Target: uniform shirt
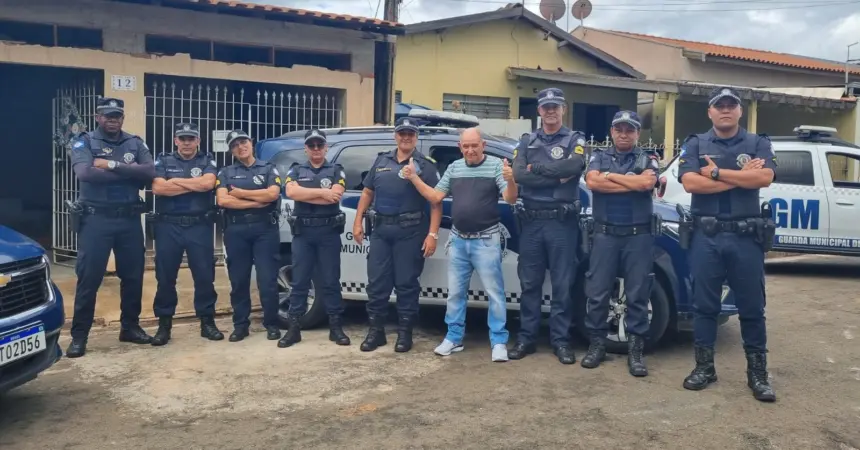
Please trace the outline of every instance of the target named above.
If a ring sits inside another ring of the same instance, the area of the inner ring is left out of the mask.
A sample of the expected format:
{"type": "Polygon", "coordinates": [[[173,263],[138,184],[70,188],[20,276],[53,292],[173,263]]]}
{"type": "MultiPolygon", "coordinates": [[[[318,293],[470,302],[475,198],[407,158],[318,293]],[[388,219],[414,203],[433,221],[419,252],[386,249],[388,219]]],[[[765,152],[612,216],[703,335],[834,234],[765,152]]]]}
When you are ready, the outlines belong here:
{"type": "Polygon", "coordinates": [[[579,180],[585,166],[584,155],[585,136],[581,133],[562,126],[559,131],[551,135],[546,133],[541,129],[534,133],[522,137],[514,153],[513,169],[517,183],[520,187],[524,205],[529,208],[556,208],[565,203],[571,203],[579,199],[579,180]],[[568,182],[561,183],[561,178],[571,178],[568,182]],[[531,170],[526,170],[529,164],[533,165],[531,170]]]}
{"type": "MultiPolygon", "coordinates": [[[[717,137],[712,129],[706,133],[688,137],[681,150],[678,178],[679,182],[685,173],[700,173],[700,168],[707,165],[703,156],[707,155],[721,169],[740,170],[749,160],[759,158],[764,160],[764,168],[775,169],[776,165],[771,143],[767,137],[748,133],[745,129],[741,128],[734,137],[726,139],[717,137]]],[[[728,220],[759,217],[761,213],[759,198],[759,189],[749,189],[735,187],[724,192],[712,194],[692,194],[691,213],[695,216],[713,216],[723,220],[728,220]]]]}
{"type": "Polygon", "coordinates": [[[122,131],[117,140],[113,141],[103,134],[101,129],[97,128],[94,132],[81,133],[73,144],[71,157],[73,169],[80,183],[80,201],[87,204],[109,207],[139,203],[140,192],[153,178],[152,156],[147,146],[139,137],[122,131]],[[94,168],[93,163],[95,159],[112,160],[122,164],[113,170],[94,168]]]}
{"type": "MultiPolygon", "coordinates": [[[[197,151],[196,155],[188,160],[183,159],[177,152],[159,155],[155,162],[156,177],[168,180],[175,178],[197,178],[207,174],[217,174],[217,166],[211,155],[197,151]]],[[[214,190],[206,192],[191,192],[174,196],[156,196],[155,204],[156,212],[166,214],[183,215],[196,215],[205,213],[211,210],[214,204],[214,190]]]]}
{"type": "MultiPolygon", "coordinates": [[[[397,149],[392,151],[380,153],[364,179],[363,183],[364,187],[374,191],[374,208],[377,213],[384,215],[397,215],[412,212],[425,211],[429,203],[417,190],[411,182],[400,177],[400,170],[410,162],[408,158],[402,162],[397,161],[397,149]]],[[[416,167],[417,174],[429,187],[435,187],[439,180],[439,174],[435,166],[435,161],[416,150],[412,154],[416,167]]]]}
{"type": "MultiPolygon", "coordinates": [[[[324,189],[331,189],[336,183],[346,187],[345,173],[341,164],[333,164],[326,160],[320,168],[314,168],[309,161],[302,163],[293,163],[286,175],[285,184],[295,181],[303,188],[324,189]]],[[[338,203],[327,205],[321,205],[299,201],[294,201],[294,214],[298,217],[332,217],[340,213],[340,207],[338,203]]]]}
{"type": "MultiPolygon", "coordinates": [[[[617,193],[608,193],[592,191],[593,203],[592,210],[594,219],[599,223],[622,226],[644,225],[650,223],[653,205],[652,191],[640,191],[617,193]]],[[[634,174],[633,170],[638,156],[643,150],[638,147],[626,152],[619,151],[613,146],[605,150],[595,149],[589,162],[589,171],[594,170],[625,175],[634,174]]],[[[659,166],[655,160],[651,159],[651,170],[657,173],[659,166]]]]}
{"type": "Polygon", "coordinates": [[[469,233],[485,230],[499,223],[500,219],[498,204],[500,192],[504,191],[508,184],[504,179],[502,173],[503,164],[501,159],[486,154],[483,161],[475,165],[470,165],[463,159],[459,159],[450,164],[435,189],[446,194],[450,193],[453,197],[451,213],[453,225],[458,230],[469,233]]]}
{"type": "MultiPolygon", "coordinates": [[[[256,159],[250,166],[246,166],[239,161],[222,169],[218,174],[216,184],[216,189],[224,187],[230,190],[234,187],[247,190],[253,190],[266,189],[272,186],[277,186],[280,190],[281,184],[280,175],[275,165],[267,161],[256,159]]],[[[263,208],[256,208],[245,210],[241,210],[241,214],[270,212],[274,211],[278,203],[278,199],[269,205],[263,208]]]]}

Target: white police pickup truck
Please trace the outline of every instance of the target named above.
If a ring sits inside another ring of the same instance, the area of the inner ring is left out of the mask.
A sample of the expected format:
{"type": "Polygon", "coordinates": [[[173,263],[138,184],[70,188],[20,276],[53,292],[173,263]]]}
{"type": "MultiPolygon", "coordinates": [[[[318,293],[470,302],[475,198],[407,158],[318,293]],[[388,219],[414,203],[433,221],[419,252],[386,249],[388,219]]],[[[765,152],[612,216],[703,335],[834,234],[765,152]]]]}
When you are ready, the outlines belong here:
{"type": "MultiPolygon", "coordinates": [[[[329,146],[327,160],[343,165],[346,175],[346,192],[341,202],[341,208],[347,216],[347,231],[341,235],[341,289],[344,299],[366,301],[368,240],[359,245],[354,239],[351,231],[364,177],[379,153],[396,149],[392,125],[348,128],[325,129],[329,146]]],[[[655,201],[654,209],[664,217],[664,234],[656,240],[654,248],[654,265],[655,281],[649,304],[650,338],[646,345],[650,347],[675,331],[692,329],[691,284],[686,252],[680,249],[677,239],[678,219],[674,204],[655,201]]],[[[421,123],[417,150],[435,159],[440,173],[444,173],[450,163],[462,157],[458,145],[460,128],[478,125],[478,120],[473,116],[436,111],[412,110],[408,115],[421,123]]],[[[443,216],[436,253],[426,260],[421,277],[420,304],[446,305],[448,291],[446,243],[451,229],[451,197],[443,200],[443,216]]],[[[518,309],[521,292],[517,270],[519,239],[511,207],[500,198],[499,209],[501,217],[503,254],[502,261],[507,308],[512,310],[518,309]]],[[[255,149],[256,158],[274,163],[281,173],[286,173],[292,163],[306,161],[303,144],[304,129],[258,142],[255,149]]],[[[626,317],[626,299],[623,280],[619,279],[615,286],[608,315],[609,337],[607,348],[610,352],[627,353],[627,336],[623,325],[626,317]]],[[[283,213],[280,222],[281,246],[281,268],[278,279],[280,291],[280,315],[286,314],[292,267],[292,233],[283,213]]],[[[572,286],[577,330],[582,333],[587,304],[584,292],[584,278],[588,263],[587,255],[579,254],[580,264],[576,284],[572,286]]],[[[512,159],[517,140],[483,133],[486,144],[485,152],[496,157],[512,159]]],[[[323,303],[315,300],[313,289],[308,297],[309,309],[302,321],[303,327],[314,327],[326,322],[326,313],[323,303]]],[[[487,308],[488,301],[479,278],[474,275],[468,295],[468,307],[487,308]]],[[[721,322],[737,313],[732,292],[724,286],[721,322]]],[[[584,214],[590,214],[591,194],[583,180],[580,184],[580,198],[584,214]]],[[[546,277],[543,289],[543,311],[548,314],[551,295],[550,277],[546,277]]],[[[282,204],[285,214],[287,205],[292,206],[293,201],[283,196],[282,204]]]]}
{"type": "MultiPolygon", "coordinates": [[[[768,188],[761,189],[759,198],[770,203],[777,227],[773,251],[796,253],[860,256],[860,147],[835,137],[838,130],[834,128],[802,125],[794,129],[795,137],[770,137],[777,160],[776,179],[768,188]]],[[[690,206],[691,196],[677,180],[679,161],[677,155],[661,174],[660,179],[665,185],[665,191],[659,194],[664,201],[690,206]]]]}

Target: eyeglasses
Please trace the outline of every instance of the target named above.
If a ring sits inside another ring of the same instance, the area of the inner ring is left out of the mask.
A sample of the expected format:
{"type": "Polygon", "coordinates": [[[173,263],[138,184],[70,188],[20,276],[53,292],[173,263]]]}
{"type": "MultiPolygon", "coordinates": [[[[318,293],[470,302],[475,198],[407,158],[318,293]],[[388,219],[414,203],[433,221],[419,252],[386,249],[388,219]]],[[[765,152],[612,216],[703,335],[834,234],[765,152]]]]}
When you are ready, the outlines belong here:
{"type": "Polygon", "coordinates": [[[326,144],[322,143],[310,143],[305,146],[309,149],[313,150],[324,149],[326,144]]]}

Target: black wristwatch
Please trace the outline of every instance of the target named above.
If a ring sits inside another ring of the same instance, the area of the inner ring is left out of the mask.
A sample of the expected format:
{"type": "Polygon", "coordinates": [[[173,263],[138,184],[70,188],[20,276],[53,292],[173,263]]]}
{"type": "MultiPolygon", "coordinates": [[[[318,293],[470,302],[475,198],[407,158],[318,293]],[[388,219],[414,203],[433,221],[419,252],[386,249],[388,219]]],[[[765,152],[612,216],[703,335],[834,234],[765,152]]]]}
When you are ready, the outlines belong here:
{"type": "Polygon", "coordinates": [[[714,180],[718,180],[719,178],[719,169],[720,168],[716,167],[711,171],[711,178],[714,180]]]}

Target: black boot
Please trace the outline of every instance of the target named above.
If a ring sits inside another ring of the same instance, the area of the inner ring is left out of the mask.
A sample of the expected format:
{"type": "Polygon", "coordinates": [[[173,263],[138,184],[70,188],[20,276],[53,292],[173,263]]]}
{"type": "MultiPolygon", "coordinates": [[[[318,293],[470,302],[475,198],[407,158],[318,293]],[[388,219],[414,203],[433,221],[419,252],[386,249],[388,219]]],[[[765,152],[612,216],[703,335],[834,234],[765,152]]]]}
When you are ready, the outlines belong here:
{"type": "Polygon", "coordinates": [[[525,357],[529,354],[532,354],[536,352],[536,344],[526,344],[522,342],[518,341],[512,348],[508,350],[509,359],[513,360],[517,360],[521,359],[525,357]]]}
{"type": "Polygon", "coordinates": [[[223,333],[218,329],[216,325],[213,317],[209,316],[205,316],[200,318],[201,328],[201,337],[203,337],[213,341],[219,341],[224,339],[223,333]]]}
{"type": "Polygon", "coordinates": [[[159,317],[158,321],[159,325],[156,333],[153,337],[151,341],[151,345],[156,346],[162,346],[167,344],[171,338],[172,321],[172,317],[166,316],[168,317],[159,317]]]}
{"type": "Polygon", "coordinates": [[[774,402],[776,399],[775,393],[770,385],[768,378],[766,353],[761,351],[756,352],[748,351],[746,355],[748,365],[747,370],[748,386],[752,391],[755,398],[760,401],[767,402],[774,402]]]}
{"type": "Polygon", "coordinates": [[[229,337],[229,342],[239,342],[243,340],[250,335],[248,327],[236,327],[229,337]]]}
{"type": "Polygon", "coordinates": [[[278,340],[281,336],[281,330],[276,326],[269,326],[265,327],[267,334],[267,340],[278,340]]]}
{"type": "Polygon", "coordinates": [[[606,355],[605,338],[601,337],[592,337],[590,340],[590,344],[586,354],[581,361],[581,366],[588,369],[597,368],[604,360],[606,355]]]}
{"type": "Polygon", "coordinates": [[[84,356],[86,352],[87,338],[72,338],[72,340],[68,347],[66,351],[66,356],[69,358],[76,358],[84,356]]]}
{"type": "Polygon", "coordinates": [[[301,341],[302,340],[301,333],[301,327],[300,318],[290,315],[288,315],[287,319],[289,326],[288,330],[278,342],[278,347],[283,348],[289,347],[301,341]]]}
{"type": "Polygon", "coordinates": [[[701,390],[705,388],[710,384],[717,381],[717,376],[714,364],[714,349],[702,347],[695,347],[695,354],[696,366],[690,374],[684,379],[683,388],[690,390],[701,390]]]}
{"type": "Polygon", "coordinates": [[[342,323],[340,315],[330,315],[329,318],[330,333],[329,334],[329,340],[334,342],[338,345],[346,346],[351,344],[350,338],[344,333],[342,327],[342,323]]]}
{"type": "Polygon", "coordinates": [[[130,326],[122,328],[119,335],[120,342],[128,342],[138,344],[151,344],[152,338],[137,324],[135,324],[130,326]]]}
{"type": "Polygon", "coordinates": [[[387,344],[384,327],[385,321],[385,317],[371,316],[369,319],[370,326],[366,337],[360,346],[360,350],[366,352],[374,351],[379,347],[387,344]]]}
{"type": "Polygon", "coordinates": [[[562,345],[554,348],[554,353],[557,357],[560,363],[567,365],[574,364],[576,361],[575,353],[571,347],[567,345],[562,345]]]}
{"type": "Polygon", "coordinates": [[[643,353],[644,351],[644,337],[637,335],[631,335],[628,344],[628,368],[630,374],[636,377],[644,377],[648,375],[648,371],[644,361],[643,353]]]}
{"type": "Polygon", "coordinates": [[[397,336],[397,339],[395,345],[395,352],[408,352],[413,347],[413,341],[412,337],[414,322],[414,317],[404,315],[399,317],[397,336]]]}

